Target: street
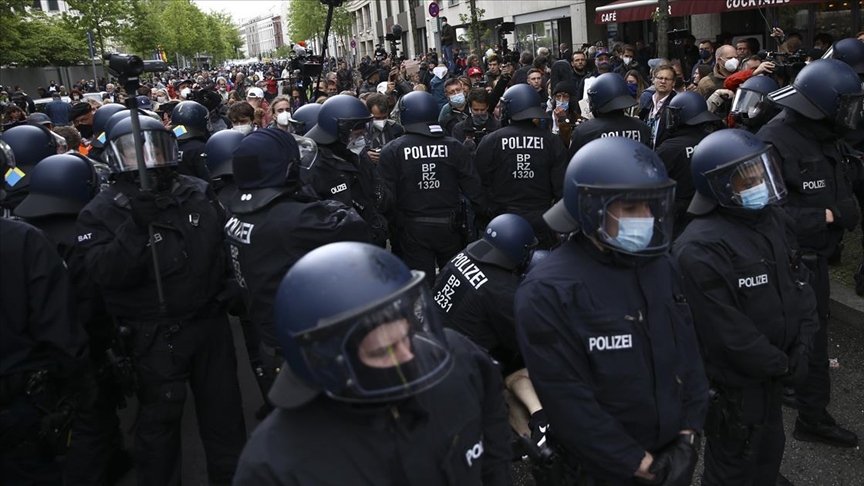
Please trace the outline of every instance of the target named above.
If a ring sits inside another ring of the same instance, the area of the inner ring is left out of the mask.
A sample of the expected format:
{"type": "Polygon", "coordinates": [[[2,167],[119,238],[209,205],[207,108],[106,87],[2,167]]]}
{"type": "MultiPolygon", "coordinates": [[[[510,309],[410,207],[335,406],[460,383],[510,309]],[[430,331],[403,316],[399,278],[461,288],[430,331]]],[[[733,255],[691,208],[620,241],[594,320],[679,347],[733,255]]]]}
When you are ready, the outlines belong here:
{"type": "MultiPolygon", "coordinates": [[[[787,437],[786,450],[781,472],[797,486],[859,486],[864,484],[864,454],[860,446],[854,449],[841,449],[819,444],[800,442],[791,437],[796,415],[793,410],[784,409],[784,419],[787,437]]],[[[836,359],[840,368],[832,368],[832,400],[829,410],[838,422],[864,437],[864,326],[852,326],[832,319],[829,329],[829,357],[836,359]]],[[[199,438],[191,392],[186,404],[183,427],[183,469],[182,480],[184,485],[207,486],[204,452],[199,438]]],[[[258,423],[253,414],[263,402],[247,361],[238,320],[231,319],[238,359],[238,369],[247,429],[250,433],[258,423]]],[[[131,427],[134,421],[135,402],[130,400],[130,406],[120,414],[128,448],[132,445],[131,427]]],[[[514,485],[527,486],[535,484],[525,464],[514,464],[514,485]]],[[[134,475],[130,472],[119,484],[125,486],[135,486],[134,475]]],[[[700,485],[701,463],[698,467],[694,485],[700,485]]]]}

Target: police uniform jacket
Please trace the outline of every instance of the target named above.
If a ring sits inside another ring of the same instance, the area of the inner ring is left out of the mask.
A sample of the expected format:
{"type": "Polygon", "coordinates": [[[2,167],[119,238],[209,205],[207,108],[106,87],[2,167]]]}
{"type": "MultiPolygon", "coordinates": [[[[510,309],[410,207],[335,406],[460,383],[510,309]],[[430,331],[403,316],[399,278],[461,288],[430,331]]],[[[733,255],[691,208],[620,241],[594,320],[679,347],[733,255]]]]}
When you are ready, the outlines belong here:
{"type": "Polygon", "coordinates": [[[377,168],[364,151],[359,157],[348,151],[338,154],[333,151],[333,146],[318,145],[318,154],[312,163],[301,170],[301,180],[315,192],[319,198],[338,201],[347,206],[355,209],[371,228],[373,242],[381,245],[387,238],[387,223],[383,214],[387,212],[392,202],[392,198],[377,168]]]}
{"type": "Polygon", "coordinates": [[[287,271],[297,260],[310,251],[326,244],[341,241],[369,242],[368,227],[355,210],[337,201],[296,197],[286,188],[280,191],[274,190],[275,199],[263,200],[258,204],[241,207],[229,206],[232,215],[225,225],[225,234],[235,278],[241,290],[249,317],[260,328],[263,342],[276,348],[277,338],[273,322],[274,301],[279,284],[287,271]]]}
{"type": "Polygon", "coordinates": [[[452,258],[445,267],[440,270],[432,293],[435,310],[442,325],[460,332],[480,347],[487,350],[502,366],[506,375],[523,367],[516,338],[513,305],[516,289],[519,283],[519,278],[514,272],[495,265],[477,261],[463,251],[452,258]]]}
{"type": "Polygon", "coordinates": [[[562,197],[563,182],[566,165],[566,150],[560,138],[548,131],[540,129],[530,121],[513,123],[485,136],[478,147],[475,160],[490,209],[490,216],[511,212],[526,217],[535,229],[546,226],[540,224],[540,216],[535,212],[549,209],[554,202],[562,197]]]}
{"type": "Polygon", "coordinates": [[[762,140],[773,145],[780,157],[781,168],[788,193],[787,202],[784,207],[796,222],[796,234],[802,250],[825,255],[832,254],[842,239],[844,228],[852,231],[860,218],[852,194],[852,183],[857,171],[847,159],[851,150],[840,135],[831,130],[825,121],[813,121],[789,110],[785,110],[756,133],[762,140]],[[828,224],[825,217],[825,209],[831,209],[835,219],[834,223],[828,224]]]}
{"type": "Polygon", "coordinates": [[[500,371],[486,354],[456,332],[445,331],[455,364],[449,375],[437,385],[413,397],[387,405],[352,406],[321,396],[298,409],[276,409],[258,426],[243,451],[234,480],[234,486],[304,485],[409,486],[438,486],[511,485],[508,413],[503,398],[500,371]]]}
{"type": "Polygon", "coordinates": [[[663,162],[670,178],[676,181],[675,194],[676,199],[685,200],[689,203],[695,193],[695,189],[692,179],[690,167],[692,155],[695,148],[708,134],[702,126],[685,126],[672,133],[666,140],[657,147],[656,152],[663,162]]]}
{"type": "Polygon", "coordinates": [[[651,131],[647,124],[637,118],[628,116],[622,112],[603,114],[603,117],[592,118],[581,123],[574,128],[570,140],[568,162],[579,149],[588,143],[599,138],[616,136],[630,138],[651,147],[651,131]]]}
{"type": "Polygon", "coordinates": [[[677,274],[670,256],[624,258],[618,253],[599,250],[592,241],[580,233],[555,251],[530,272],[517,290],[515,304],[517,338],[533,384],[548,416],[553,438],[563,449],[568,462],[580,464],[589,474],[614,484],[629,484],[646,451],[655,451],[675,439],[682,429],[701,430],[707,408],[708,388],[688,306],[681,296],[677,274]]]}
{"type": "Polygon", "coordinates": [[[690,302],[707,372],[712,381],[728,386],[747,387],[783,376],[787,367],[787,355],[796,344],[801,343],[809,348],[813,335],[818,327],[815,299],[812,287],[797,283],[807,278],[793,272],[792,221],[777,205],[759,211],[719,208],[705,216],[695,218],[675,243],[674,252],[685,281],[685,294],[690,302]]]}
{"type": "Polygon", "coordinates": [[[153,223],[158,261],[164,293],[167,315],[160,315],[153,263],[147,230],[139,227],[132,219],[130,200],[139,189],[132,184],[117,182],[102,190],[80,213],[78,219],[78,246],[84,251],[84,263],[102,290],[110,314],[121,319],[147,320],[159,317],[201,318],[219,315],[220,309],[215,303],[227,273],[222,234],[226,214],[207,183],[197,178],[178,175],[170,190],[163,193],[167,203],[153,223]]]}
{"type": "Polygon", "coordinates": [[[480,180],[467,152],[461,143],[450,137],[440,136],[430,136],[409,133],[387,144],[380,153],[379,169],[389,192],[394,195],[394,211],[397,225],[401,226],[415,218],[448,218],[460,209],[460,192],[469,200],[476,210],[482,208],[483,202],[480,180]]]}
{"type": "Polygon", "coordinates": [[[178,147],[181,153],[181,157],[178,168],[180,174],[199,178],[207,182],[211,182],[209,171],[206,165],[206,142],[199,138],[190,138],[178,141],[178,147]]]}
{"type": "Polygon", "coordinates": [[[0,218],[0,266],[2,270],[0,281],[0,293],[3,297],[3,303],[0,307],[0,377],[4,378],[3,402],[7,400],[6,393],[16,393],[22,391],[7,389],[6,378],[16,374],[40,370],[69,371],[83,365],[87,356],[87,335],[76,322],[74,316],[74,297],[63,262],[55,249],[39,230],[23,222],[0,218]]]}

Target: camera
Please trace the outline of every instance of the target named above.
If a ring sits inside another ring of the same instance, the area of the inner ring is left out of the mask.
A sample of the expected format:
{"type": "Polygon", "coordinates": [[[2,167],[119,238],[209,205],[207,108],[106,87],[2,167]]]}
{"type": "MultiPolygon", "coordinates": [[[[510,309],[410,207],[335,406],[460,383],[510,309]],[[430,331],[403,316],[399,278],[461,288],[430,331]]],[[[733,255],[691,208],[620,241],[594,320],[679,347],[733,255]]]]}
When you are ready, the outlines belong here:
{"type": "Polygon", "coordinates": [[[167,71],[168,67],[166,63],[162,61],[152,60],[145,60],[135,55],[111,53],[103,55],[103,60],[107,61],[107,67],[109,72],[116,77],[127,78],[137,77],[146,72],[153,73],[167,71]]]}
{"type": "Polygon", "coordinates": [[[771,62],[775,64],[775,68],[772,74],[773,77],[783,79],[791,82],[806,65],[807,53],[803,48],[793,53],[781,52],[776,52],[761,50],[756,55],[764,62],[771,62]]]}

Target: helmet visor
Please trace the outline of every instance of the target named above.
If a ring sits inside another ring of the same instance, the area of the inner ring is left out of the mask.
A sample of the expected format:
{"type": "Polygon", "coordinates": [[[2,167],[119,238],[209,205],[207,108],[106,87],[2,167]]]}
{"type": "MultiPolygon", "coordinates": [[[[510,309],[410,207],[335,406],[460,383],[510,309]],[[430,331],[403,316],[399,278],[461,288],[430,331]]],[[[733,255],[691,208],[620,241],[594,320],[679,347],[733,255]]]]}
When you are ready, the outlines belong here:
{"type": "MultiPolygon", "coordinates": [[[[862,125],[862,118],[864,118],[864,93],[858,93],[860,94],[840,95],[838,103],[838,110],[835,122],[838,126],[845,127],[851,129],[856,129],[862,125]]],[[[864,84],[861,89],[864,90],[864,84]]]]}
{"type": "Polygon", "coordinates": [[[339,140],[346,145],[352,140],[359,137],[364,137],[369,123],[372,119],[371,115],[367,117],[357,118],[343,118],[338,120],[338,128],[339,140]]]}
{"type": "Polygon", "coordinates": [[[353,402],[386,402],[414,395],[435,385],[445,377],[452,367],[452,359],[442,331],[428,305],[430,301],[421,272],[414,272],[414,277],[408,287],[382,301],[352,312],[335,316],[322,322],[316,327],[295,337],[310,368],[329,396],[338,400],[353,402]]]}
{"type": "Polygon", "coordinates": [[[599,226],[596,230],[599,243],[616,252],[641,256],[649,256],[663,253],[668,250],[672,242],[675,186],[675,182],[671,181],[661,186],[643,189],[609,189],[599,190],[586,188],[584,194],[580,196],[580,203],[584,204],[582,211],[593,211],[593,208],[602,208],[599,226]]]}
{"type": "Polygon", "coordinates": [[[745,118],[754,118],[759,114],[762,109],[762,105],[765,100],[765,94],[750,90],[744,89],[740,89],[736,92],[731,109],[731,114],[740,114],[745,118]]]}
{"type": "MultiPolygon", "coordinates": [[[[150,131],[141,131],[141,148],[144,157],[144,161],[147,168],[155,168],[165,166],[177,165],[179,157],[178,147],[174,137],[170,132],[150,131]]],[[[136,150],[133,138],[133,134],[129,133],[112,140],[109,145],[108,155],[113,171],[122,172],[138,170],[136,150]]]]}
{"type": "Polygon", "coordinates": [[[747,206],[748,195],[755,191],[760,193],[759,197],[762,205],[774,203],[782,199],[786,193],[786,188],[782,178],[779,166],[771,150],[767,150],[751,158],[740,161],[736,161],[714,169],[703,174],[721,207],[739,208],[747,206]]]}
{"type": "Polygon", "coordinates": [[[671,131],[677,129],[681,124],[682,112],[682,108],[678,107],[668,106],[666,110],[666,128],[671,131]]]}

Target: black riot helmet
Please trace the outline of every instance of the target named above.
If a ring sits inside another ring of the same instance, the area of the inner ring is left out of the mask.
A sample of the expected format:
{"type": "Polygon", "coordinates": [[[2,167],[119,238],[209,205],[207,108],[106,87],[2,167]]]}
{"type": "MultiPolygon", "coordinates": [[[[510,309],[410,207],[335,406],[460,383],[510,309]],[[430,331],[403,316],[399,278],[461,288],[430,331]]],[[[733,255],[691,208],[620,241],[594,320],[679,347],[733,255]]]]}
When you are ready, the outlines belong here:
{"type": "Polygon", "coordinates": [[[365,104],[355,97],[347,95],[335,95],[324,102],[318,114],[317,124],[305,135],[319,144],[328,145],[338,142],[347,145],[358,137],[365,137],[366,126],[372,119],[371,113],[365,104]]]}
{"type": "Polygon", "coordinates": [[[205,106],[195,101],[185,101],[178,104],[173,110],[171,116],[171,121],[172,129],[178,140],[182,140],[199,137],[206,137],[208,133],[209,112],[205,106]]]}
{"type": "Polygon", "coordinates": [[[541,107],[539,95],[535,89],[525,83],[521,83],[510,87],[504,93],[501,98],[503,105],[502,119],[507,119],[515,121],[548,118],[549,114],[541,107]]]}
{"type": "Polygon", "coordinates": [[[110,103],[100,107],[94,112],[93,119],[93,129],[94,137],[91,142],[94,147],[102,148],[107,140],[106,128],[108,124],[109,119],[115,114],[126,109],[123,105],[115,103],[110,103]]]}
{"type": "Polygon", "coordinates": [[[206,162],[211,178],[216,179],[225,175],[233,175],[232,160],[235,151],[245,136],[239,132],[234,130],[221,130],[209,138],[206,144],[205,150],[207,159],[206,162]]]}
{"type": "Polygon", "coordinates": [[[398,106],[400,113],[400,119],[406,132],[432,136],[444,136],[444,132],[438,123],[438,115],[440,110],[432,95],[425,92],[413,91],[400,98],[398,106]]]}
{"type": "Polygon", "coordinates": [[[685,126],[694,126],[706,123],[720,121],[719,117],[709,111],[704,98],[695,92],[686,91],[673,97],[668,106],[667,115],[667,129],[673,131],[685,126]]]}
{"type": "MultiPolygon", "coordinates": [[[[163,126],[161,122],[149,117],[140,117],[141,137],[141,148],[147,169],[175,166],[179,163],[179,152],[176,139],[170,131],[163,126]]],[[[133,135],[132,120],[128,117],[121,120],[111,128],[105,151],[105,158],[113,174],[138,171],[136,151],[133,135]]]]}
{"type": "Polygon", "coordinates": [[[780,107],[770,100],[768,95],[780,87],[772,77],[759,75],[750,77],[737,89],[730,113],[737,124],[743,125],[754,133],[779,113],[780,107]]]}
{"type": "Polygon", "coordinates": [[[468,245],[465,251],[469,256],[478,261],[495,265],[508,270],[521,272],[530,260],[531,254],[537,242],[533,229],[530,223],[522,217],[515,214],[503,214],[494,218],[487,226],[481,239],[468,245]]]}
{"type": "Polygon", "coordinates": [[[859,76],[864,75],[864,43],[854,38],[846,38],[836,42],[823,54],[823,59],[835,59],[843,62],[852,67],[859,76]]]}
{"type": "Polygon", "coordinates": [[[792,84],[770,93],[769,98],[779,105],[792,110],[811,120],[825,120],[839,127],[856,130],[861,124],[864,107],[864,88],[858,75],[852,67],[841,61],[834,59],[818,59],[803,68],[792,84]]]}
{"type": "Polygon", "coordinates": [[[321,109],[322,105],[316,103],[312,103],[301,106],[290,117],[289,122],[295,134],[303,136],[317,124],[318,119],[318,115],[321,109]]]}
{"type": "Polygon", "coordinates": [[[238,189],[227,204],[232,213],[244,214],[256,211],[285,194],[295,189],[299,183],[300,153],[296,139],[293,135],[278,129],[257,130],[242,138],[234,151],[232,162],[234,181],[238,189]]]}
{"type": "Polygon", "coordinates": [[[32,170],[30,176],[29,192],[25,199],[15,208],[14,213],[21,218],[36,218],[54,215],[77,215],[98,192],[100,188],[99,179],[93,165],[88,158],[78,153],[71,152],[66,154],[52,155],[39,162],[32,170]]]}
{"type": "Polygon", "coordinates": [[[26,187],[29,182],[29,173],[38,162],[47,157],[65,151],[58,140],[58,136],[42,125],[35,125],[25,124],[10,128],[0,135],[0,139],[6,142],[14,155],[17,169],[16,173],[22,175],[8,179],[5,182],[16,189],[26,187]],[[12,179],[15,183],[11,184],[12,179]]]}
{"type": "Polygon", "coordinates": [[[0,200],[5,200],[7,192],[23,178],[23,173],[20,169],[16,170],[15,156],[10,146],[4,140],[0,139],[0,172],[3,176],[2,184],[0,184],[0,200]]]}
{"type": "Polygon", "coordinates": [[[617,74],[613,73],[605,73],[597,77],[588,89],[586,93],[588,100],[589,108],[594,116],[600,115],[629,108],[637,104],[636,99],[631,95],[624,78],[617,74]]]}

